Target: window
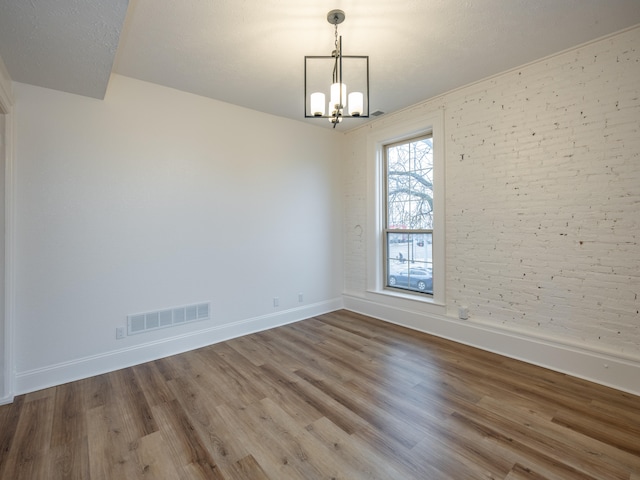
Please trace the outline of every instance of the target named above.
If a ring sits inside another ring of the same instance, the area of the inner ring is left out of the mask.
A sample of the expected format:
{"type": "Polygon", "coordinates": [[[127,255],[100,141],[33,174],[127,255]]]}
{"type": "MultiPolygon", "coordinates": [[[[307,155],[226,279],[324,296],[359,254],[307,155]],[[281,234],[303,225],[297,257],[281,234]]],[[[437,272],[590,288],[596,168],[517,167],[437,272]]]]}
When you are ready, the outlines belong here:
{"type": "Polygon", "coordinates": [[[433,143],[431,133],[384,146],[385,224],[383,232],[385,259],[385,287],[433,295],[433,290],[433,143]]]}
{"type": "Polygon", "coordinates": [[[368,205],[367,221],[370,226],[366,238],[366,297],[379,304],[420,310],[436,314],[446,314],[445,249],[445,150],[444,109],[437,108],[408,114],[371,131],[367,138],[367,172],[368,182],[367,197],[371,200],[368,205]]]}

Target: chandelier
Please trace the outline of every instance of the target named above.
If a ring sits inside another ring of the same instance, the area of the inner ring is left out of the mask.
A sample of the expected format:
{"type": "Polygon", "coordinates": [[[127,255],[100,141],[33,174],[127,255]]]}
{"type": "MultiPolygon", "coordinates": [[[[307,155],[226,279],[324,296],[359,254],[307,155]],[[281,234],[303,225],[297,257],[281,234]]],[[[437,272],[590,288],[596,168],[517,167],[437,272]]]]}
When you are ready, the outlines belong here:
{"type": "Polygon", "coordinates": [[[341,10],[332,10],[327,15],[327,21],[334,26],[335,35],[334,50],[330,56],[305,56],[305,83],[304,87],[305,103],[305,118],[327,118],[332,123],[334,128],[345,118],[369,118],[369,56],[348,56],[342,54],[342,36],[338,36],[338,27],[345,19],[345,13],[341,10]],[[328,92],[329,102],[326,102],[328,92]]]}

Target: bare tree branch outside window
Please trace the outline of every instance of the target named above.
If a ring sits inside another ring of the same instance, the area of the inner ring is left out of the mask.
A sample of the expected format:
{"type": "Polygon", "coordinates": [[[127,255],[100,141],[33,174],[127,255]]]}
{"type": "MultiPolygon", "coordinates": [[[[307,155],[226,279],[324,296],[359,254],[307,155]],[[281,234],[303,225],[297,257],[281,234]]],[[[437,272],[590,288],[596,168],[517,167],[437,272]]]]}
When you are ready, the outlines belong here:
{"type": "Polygon", "coordinates": [[[396,229],[433,229],[433,157],[432,138],[429,137],[388,147],[387,154],[387,228],[391,230],[396,229]]]}

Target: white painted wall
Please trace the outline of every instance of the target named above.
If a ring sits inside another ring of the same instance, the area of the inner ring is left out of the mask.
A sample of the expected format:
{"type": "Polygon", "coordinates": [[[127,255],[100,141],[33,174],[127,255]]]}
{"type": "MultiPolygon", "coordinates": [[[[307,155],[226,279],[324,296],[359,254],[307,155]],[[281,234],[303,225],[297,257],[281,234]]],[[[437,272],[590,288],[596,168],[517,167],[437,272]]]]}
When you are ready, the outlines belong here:
{"type": "Polygon", "coordinates": [[[15,84],[17,145],[15,349],[18,393],[165,355],[340,307],[342,287],[342,216],[340,136],[333,132],[116,75],[112,77],[104,102],[22,84],[15,84]],[[126,325],[126,315],[211,300],[213,320],[115,340],[115,327],[126,325]],[[279,297],[279,308],[273,307],[273,297],[279,297]],[[304,293],[304,303],[298,302],[298,292],[304,293]]]}
{"type": "Polygon", "coordinates": [[[345,179],[345,305],[349,308],[428,331],[639,393],[640,385],[640,28],[636,28],[474,84],[381,119],[346,136],[345,179]],[[367,141],[374,133],[431,113],[444,108],[446,146],[446,315],[431,315],[411,301],[381,301],[366,289],[367,270],[376,260],[366,249],[366,236],[374,234],[368,224],[367,162],[367,141]],[[470,321],[457,321],[457,307],[469,306],[470,321]]]}

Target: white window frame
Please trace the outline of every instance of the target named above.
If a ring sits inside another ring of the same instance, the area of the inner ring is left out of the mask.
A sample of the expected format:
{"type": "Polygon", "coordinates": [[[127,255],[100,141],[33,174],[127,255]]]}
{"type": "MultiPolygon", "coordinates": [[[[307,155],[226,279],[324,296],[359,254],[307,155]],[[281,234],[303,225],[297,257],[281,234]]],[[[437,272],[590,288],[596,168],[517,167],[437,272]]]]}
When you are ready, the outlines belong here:
{"type": "Polygon", "coordinates": [[[445,268],[445,176],[444,113],[442,108],[408,120],[400,121],[374,131],[367,136],[367,169],[368,191],[367,198],[371,200],[368,205],[367,218],[369,227],[367,238],[367,294],[381,300],[401,306],[405,300],[413,301],[433,313],[445,314],[446,297],[445,268]],[[411,139],[426,134],[431,134],[433,139],[433,210],[433,296],[418,293],[406,292],[385,288],[385,260],[384,231],[386,214],[384,149],[387,145],[411,139]]]}

